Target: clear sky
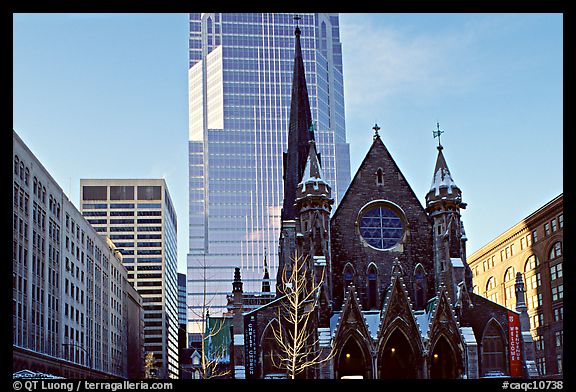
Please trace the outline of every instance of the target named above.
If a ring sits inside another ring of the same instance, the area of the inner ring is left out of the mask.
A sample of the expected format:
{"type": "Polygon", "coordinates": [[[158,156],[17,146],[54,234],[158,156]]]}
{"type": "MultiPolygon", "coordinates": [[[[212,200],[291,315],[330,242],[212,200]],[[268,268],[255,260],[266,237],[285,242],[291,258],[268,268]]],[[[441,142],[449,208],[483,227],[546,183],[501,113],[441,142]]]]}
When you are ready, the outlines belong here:
{"type": "MultiPolygon", "coordinates": [[[[469,207],[462,212],[470,254],[563,192],[563,18],[561,14],[512,13],[476,14],[346,14],[340,14],[340,31],[343,51],[347,137],[350,144],[352,177],[371,145],[373,123],[378,122],[382,139],[422,203],[432,181],[437,141],[432,135],[439,121],[447,164],[469,207]]],[[[13,128],[79,208],[79,178],[165,178],[178,214],[178,270],[184,273],[188,248],[187,108],[188,28],[187,14],[15,14],[13,32],[13,128]]]]}

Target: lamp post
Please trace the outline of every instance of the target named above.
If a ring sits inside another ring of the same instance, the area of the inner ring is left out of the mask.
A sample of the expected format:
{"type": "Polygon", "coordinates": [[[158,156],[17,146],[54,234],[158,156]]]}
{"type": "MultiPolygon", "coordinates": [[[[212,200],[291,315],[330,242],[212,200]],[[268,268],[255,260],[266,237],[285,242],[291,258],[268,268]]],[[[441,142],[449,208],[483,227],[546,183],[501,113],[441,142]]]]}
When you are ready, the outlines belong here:
{"type": "Polygon", "coordinates": [[[89,375],[91,376],[92,364],[92,362],[89,354],[87,350],[83,347],[74,343],[62,343],[62,346],[72,346],[78,348],[82,350],[86,353],[86,356],[88,364],[89,375]]]}

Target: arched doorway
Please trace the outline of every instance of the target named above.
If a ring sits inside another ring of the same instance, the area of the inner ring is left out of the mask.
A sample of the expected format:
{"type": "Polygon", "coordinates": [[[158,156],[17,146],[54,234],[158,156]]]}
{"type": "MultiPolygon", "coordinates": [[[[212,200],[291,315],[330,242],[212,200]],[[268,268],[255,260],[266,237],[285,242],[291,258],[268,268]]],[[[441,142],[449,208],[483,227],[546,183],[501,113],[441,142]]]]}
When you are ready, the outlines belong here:
{"type": "Polygon", "coordinates": [[[356,339],[351,337],[347,341],[338,355],[337,361],[336,374],[337,378],[370,378],[370,365],[369,358],[366,357],[356,339]]]}
{"type": "Polygon", "coordinates": [[[412,347],[405,335],[397,329],[390,335],[380,355],[380,378],[387,379],[408,379],[417,378],[417,365],[412,347]]]}
{"type": "Polygon", "coordinates": [[[457,360],[453,349],[450,344],[444,336],[441,336],[436,343],[432,352],[430,359],[430,378],[435,379],[454,379],[458,377],[457,360]]]}
{"type": "Polygon", "coordinates": [[[506,343],[503,330],[495,320],[491,320],[486,327],[483,335],[481,347],[481,376],[500,376],[508,374],[508,363],[506,357],[506,343]]]}

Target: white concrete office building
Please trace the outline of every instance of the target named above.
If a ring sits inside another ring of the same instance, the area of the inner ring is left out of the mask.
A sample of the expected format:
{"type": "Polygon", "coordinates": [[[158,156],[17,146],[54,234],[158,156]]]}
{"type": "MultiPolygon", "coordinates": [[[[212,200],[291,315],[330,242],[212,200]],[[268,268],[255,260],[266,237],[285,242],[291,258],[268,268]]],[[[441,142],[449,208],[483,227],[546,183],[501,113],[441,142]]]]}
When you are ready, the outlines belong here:
{"type": "Polygon", "coordinates": [[[102,234],[108,236],[122,252],[124,264],[128,271],[128,279],[143,298],[144,316],[144,351],[154,353],[155,375],[160,378],[178,378],[178,372],[177,242],[177,218],[166,183],[163,179],[81,179],[81,211],[85,218],[102,234]]]}

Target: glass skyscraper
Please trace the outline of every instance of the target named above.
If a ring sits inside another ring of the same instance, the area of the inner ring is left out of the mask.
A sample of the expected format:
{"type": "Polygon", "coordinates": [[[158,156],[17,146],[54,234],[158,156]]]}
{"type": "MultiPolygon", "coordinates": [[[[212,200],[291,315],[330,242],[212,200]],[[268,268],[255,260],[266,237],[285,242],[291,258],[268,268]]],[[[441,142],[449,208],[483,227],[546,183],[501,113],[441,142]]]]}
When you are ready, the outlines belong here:
{"type": "MultiPolygon", "coordinates": [[[[262,288],[265,254],[272,279],[276,276],[281,211],[283,199],[283,154],[286,150],[294,60],[295,28],[297,23],[301,30],[301,44],[317,148],[321,156],[325,179],[330,182],[337,203],[344,194],[350,180],[350,160],[345,128],[342,60],[338,14],[316,13],[301,14],[287,13],[194,13],[190,15],[189,64],[189,251],[187,263],[188,319],[192,326],[198,321],[204,309],[209,306],[211,316],[226,312],[226,295],[231,292],[234,267],[241,267],[245,293],[258,294],[262,288]]],[[[273,280],[269,287],[276,287],[273,280]]]]}

